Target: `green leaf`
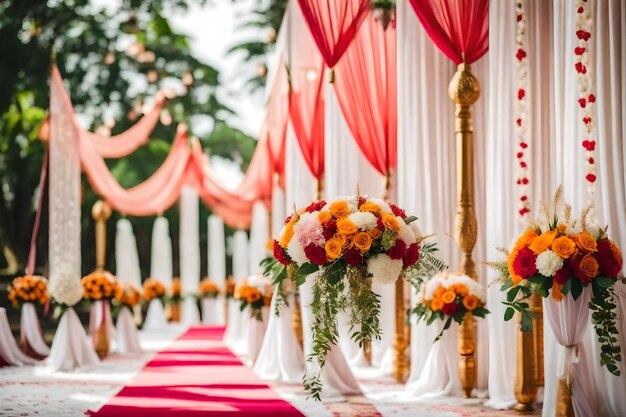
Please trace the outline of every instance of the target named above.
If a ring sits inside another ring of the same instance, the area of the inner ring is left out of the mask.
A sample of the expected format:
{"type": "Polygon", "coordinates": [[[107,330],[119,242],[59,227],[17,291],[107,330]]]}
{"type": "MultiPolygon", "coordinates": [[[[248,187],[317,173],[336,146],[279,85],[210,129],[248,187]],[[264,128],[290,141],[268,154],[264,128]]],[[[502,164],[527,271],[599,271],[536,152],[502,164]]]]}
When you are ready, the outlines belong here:
{"type": "Polygon", "coordinates": [[[505,311],[504,318],[505,321],[508,321],[512,319],[515,313],[515,311],[512,307],[508,307],[505,311]]]}
{"type": "Polygon", "coordinates": [[[571,290],[572,286],[572,281],[576,278],[570,277],[569,277],[566,282],[563,286],[561,290],[561,292],[563,295],[567,295],[571,290]]]}
{"type": "Polygon", "coordinates": [[[295,280],[297,286],[301,285],[305,282],[307,277],[321,268],[317,265],[309,262],[310,263],[306,263],[299,267],[295,274],[295,280]]]}
{"type": "Polygon", "coordinates": [[[521,288],[520,285],[509,290],[506,295],[507,295],[507,301],[511,302],[514,301],[517,296],[521,288]]]}
{"type": "Polygon", "coordinates": [[[346,266],[344,261],[341,259],[334,262],[327,268],[328,274],[328,279],[329,283],[333,284],[337,284],[343,277],[345,273],[346,266]]]}
{"type": "Polygon", "coordinates": [[[410,216],[406,218],[405,217],[404,221],[407,225],[419,219],[415,216],[410,216]]]}
{"type": "Polygon", "coordinates": [[[603,289],[607,289],[612,286],[615,282],[615,280],[611,278],[602,276],[598,277],[596,277],[592,282],[594,286],[598,286],[603,289]]]}
{"type": "Polygon", "coordinates": [[[582,293],[583,289],[583,284],[578,278],[572,277],[571,294],[574,300],[578,299],[582,293]]]}

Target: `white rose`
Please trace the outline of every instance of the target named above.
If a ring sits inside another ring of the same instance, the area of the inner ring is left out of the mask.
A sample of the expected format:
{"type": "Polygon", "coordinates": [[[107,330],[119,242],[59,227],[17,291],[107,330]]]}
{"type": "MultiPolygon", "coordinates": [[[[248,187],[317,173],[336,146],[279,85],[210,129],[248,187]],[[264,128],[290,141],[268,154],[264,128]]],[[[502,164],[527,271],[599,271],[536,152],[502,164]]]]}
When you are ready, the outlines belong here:
{"type": "Polygon", "coordinates": [[[406,243],[407,247],[412,244],[416,242],[416,236],[410,226],[405,223],[401,217],[396,216],[396,220],[397,219],[400,226],[399,235],[398,233],[399,238],[403,240],[406,243]]]}
{"type": "Polygon", "coordinates": [[[302,264],[309,262],[304,251],[304,247],[295,239],[292,239],[289,244],[287,248],[287,252],[291,259],[299,265],[304,265],[302,264]]]}
{"type": "Polygon", "coordinates": [[[410,223],[409,226],[413,232],[416,238],[423,236],[423,234],[421,230],[419,228],[416,223],[418,222],[414,221],[410,223]]]}
{"type": "Polygon", "coordinates": [[[546,250],[537,256],[536,262],[536,266],[539,273],[547,277],[552,277],[559,270],[563,267],[563,259],[551,250],[546,250]]]}
{"type": "Polygon", "coordinates": [[[401,273],[403,265],[402,260],[394,260],[383,254],[378,254],[368,260],[367,265],[368,273],[372,275],[374,282],[382,284],[392,284],[396,282],[401,273]]]}
{"type": "Polygon", "coordinates": [[[349,215],[348,218],[351,221],[356,225],[358,229],[363,230],[368,230],[377,227],[377,218],[372,213],[366,212],[356,212],[349,215]]]}

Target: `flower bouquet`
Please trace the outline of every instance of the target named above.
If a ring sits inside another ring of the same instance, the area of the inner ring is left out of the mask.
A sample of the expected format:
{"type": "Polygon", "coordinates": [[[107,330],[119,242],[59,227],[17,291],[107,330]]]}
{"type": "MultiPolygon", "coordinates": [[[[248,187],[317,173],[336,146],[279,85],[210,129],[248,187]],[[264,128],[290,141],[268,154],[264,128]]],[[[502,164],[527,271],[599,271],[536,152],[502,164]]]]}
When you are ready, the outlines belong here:
{"type": "Polygon", "coordinates": [[[131,311],[140,303],[141,299],[141,294],[139,290],[135,285],[128,283],[122,283],[120,291],[116,292],[115,299],[112,301],[117,305],[123,307],[128,307],[131,311]]]}
{"type": "Polygon", "coordinates": [[[150,302],[155,299],[160,299],[162,300],[165,296],[165,286],[161,282],[156,279],[152,278],[147,278],[143,283],[143,298],[145,302],[150,302]]]}
{"type": "Polygon", "coordinates": [[[169,295],[167,297],[167,301],[169,309],[169,320],[172,322],[179,322],[181,317],[180,306],[183,300],[182,291],[182,286],[180,278],[177,277],[172,280],[172,282],[169,295]]]}
{"type": "Polygon", "coordinates": [[[209,299],[214,299],[218,297],[220,292],[219,288],[215,282],[210,279],[211,278],[205,277],[199,284],[198,290],[199,298],[204,299],[208,298],[209,299]]]}
{"type": "Polygon", "coordinates": [[[435,339],[435,342],[439,340],[443,334],[450,326],[453,320],[461,325],[467,313],[483,318],[490,312],[485,308],[485,293],[483,287],[470,277],[463,275],[446,272],[442,272],[435,275],[422,286],[418,295],[417,304],[413,310],[418,320],[424,320],[429,326],[437,319],[446,320],[443,329],[435,339]]]}
{"type": "Polygon", "coordinates": [[[621,272],[623,263],[620,249],[608,238],[607,229],[588,225],[587,220],[589,209],[584,210],[579,219],[571,219],[571,207],[565,204],[559,216],[561,193],[560,187],[554,198],[553,213],[544,205],[545,222],[536,222],[518,238],[512,250],[500,249],[507,259],[488,264],[500,272],[502,284],[501,290],[506,292],[507,298],[504,319],[509,321],[517,310],[521,315],[521,331],[532,331],[534,315],[529,311],[528,298],[536,292],[546,299],[546,311],[548,320],[560,344],[572,350],[580,340],[565,340],[577,336],[561,334],[559,330],[563,322],[574,320],[586,322],[591,311],[591,319],[601,346],[601,364],[617,376],[620,372],[617,363],[621,361],[620,347],[615,336],[618,332],[615,324],[616,312],[614,285],[618,279],[623,279],[621,272]],[[575,313],[563,315],[566,308],[575,313]]]}
{"type": "Polygon", "coordinates": [[[94,348],[96,352],[101,359],[107,356],[109,352],[112,329],[113,328],[109,301],[120,295],[118,294],[123,290],[116,277],[108,271],[96,271],[82,278],[81,282],[83,290],[83,297],[86,301],[91,302],[89,326],[94,348]]]}
{"type": "Polygon", "coordinates": [[[44,340],[40,324],[34,304],[37,303],[43,305],[47,303],[49,299],[47,287],[47,281],[43,276],[29,275],[14,278],[8,289],[8,299],[14,307],[21,309],[20,346],[23,352],[29,356],[41,359],[49,354],[49,349],[44,340]]]}
{"type": "Polygon", "coordinates": [[[267,277],[254,275],[243,280],[237,284],[234,290],[234,299],[240,301],[240,311],[244,311],[246,307],[250,306],[250,316],[262,322],[262,308],[270,305],[272,297],[272,289],[270,280],[267,277]]]}
{"type": "MultiPolygon", "coordinates": [[[[421,245],[424,238],[413,222],[417,218],[407,216],[403,210],[393,204],[378,199],[361,196],[357,193],[356,197],[339,198],[333,201],[317,201],[286,219],[284,228],[279,238],[273,245],[273,259],[269,258],[262,262],[265,274],[273,277],[273,283],[282,289],[282,282],[290,277],[299,286],[308,279],[312,280],[313,300],[310,305],[313,313],[313,355],[308,359],[316,359],[321,369],[331,348],[338,340],[337,317],[340,311],[349,310],[351,329],[358,328],[351,336],[361,347],[366,340],[381,339],[380,319],[380,297],[371,290],[372,281],[384,284],[394,284],[399,277],[409,275],[417,279],[442,266],[431,254],[436,250],[434,245],[421,245]]],[[[313,398],[319,399],[321,384],[318,374],[311,377],[305,376],[304,385],[313,398]]]]}
{"type": "Polygon", "coordinates": [[[141,352],[137,331],[137,327],[133,315],[133,311],[141,300],[141,295],[140,291],[135,285],[128,283],[123,283],[113,302],[119,309],[117,316],[117,348],[119,353],[128,354],[135,354],[141,352]]]}
{"type": "Polygon", "coordinates": [[[229,299],[234,298],[234,294],[236,285],[236,283],[235,279],[231,276],[229,276],[226,280],[225,286],[226,290],[226,298],[229,299]]]}

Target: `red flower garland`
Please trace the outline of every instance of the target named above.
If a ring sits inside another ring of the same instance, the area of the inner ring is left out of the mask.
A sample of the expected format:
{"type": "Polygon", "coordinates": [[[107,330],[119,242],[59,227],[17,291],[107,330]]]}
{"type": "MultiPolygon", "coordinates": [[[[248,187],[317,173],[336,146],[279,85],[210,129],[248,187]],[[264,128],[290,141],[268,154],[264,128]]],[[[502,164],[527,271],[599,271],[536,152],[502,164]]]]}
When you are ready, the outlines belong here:
{"type": "Polygon", "coordinates": [[[529,185],[529,175],[528,162],[526,158],[528,150],[528,118],[526,98],[527,78],[528,73],[527,62],[526,16],[524,10],[523,0],[516,0],[516,51],[515,55],[518,74],[517,81],[517,97],[515,109],[516,116],[515,133],[519,148],[516,154],[518,160],[519,166],[516,183],[518,186],[518,196],[520,204],[518,212],[522,219],[527,218],[530,212],[529,185]]]}

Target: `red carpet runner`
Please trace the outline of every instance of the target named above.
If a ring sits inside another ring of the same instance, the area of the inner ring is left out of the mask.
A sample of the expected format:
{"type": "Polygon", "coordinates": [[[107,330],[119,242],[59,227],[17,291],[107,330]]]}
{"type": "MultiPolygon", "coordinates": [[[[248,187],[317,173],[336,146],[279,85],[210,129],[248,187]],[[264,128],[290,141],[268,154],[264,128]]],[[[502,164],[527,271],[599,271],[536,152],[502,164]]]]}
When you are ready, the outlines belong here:
{"type": "Polygon", "coordinates": [[[120,392],[94,415],[99,417],[124,416],[175,417],[182,416],[275,416],[302,417],[301,413],[277,394],[266,384],[257,378],[225,345],[222,340],[224,329],[203,327],[191,329],[166,349],[155,356],[128,386],[124,387],[120,392]]]}

